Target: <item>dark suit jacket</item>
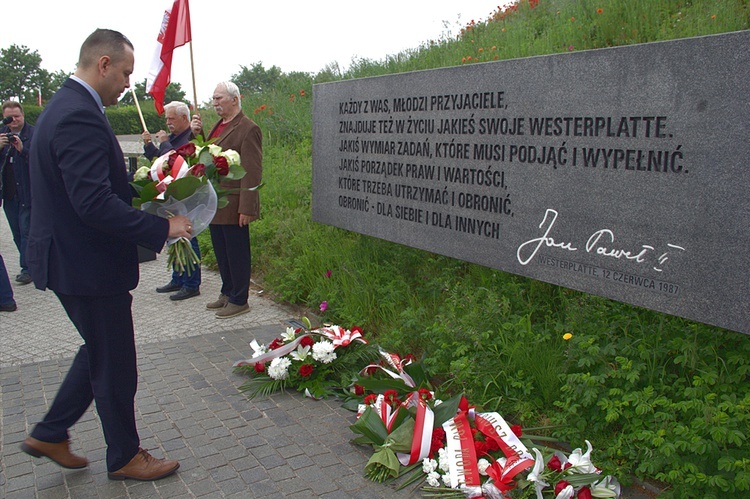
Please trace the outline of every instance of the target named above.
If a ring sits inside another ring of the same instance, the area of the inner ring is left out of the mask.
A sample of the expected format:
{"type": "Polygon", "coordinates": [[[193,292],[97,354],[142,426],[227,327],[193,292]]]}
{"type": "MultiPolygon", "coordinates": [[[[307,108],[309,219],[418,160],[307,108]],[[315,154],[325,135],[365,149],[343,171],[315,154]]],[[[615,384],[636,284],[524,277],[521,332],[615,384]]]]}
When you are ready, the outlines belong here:
{"type": "MultiPolygon", "coordinates": [[[[227,189],[248,188],[258,186],[262,179],[262,134],[258,125],[240,112],[233,120],[228,123],[215,143],[224,150],[231,149],[236,151],[240,156],[241,163],[247,173],[242,179],[222,182],[220,187],[227,189]]],[[[228,198],[229,204],[225,207],[218,210],[211,223],[223,225],[239,225],[239,214],[251,216],[251,221],[258,220],[260,210],[259,191],[244,191],[229,193],[228,198]]],[[[212,130],[216,128],[220,121],[212,130]]]]}
{"type": "Polygon", "coordinates": [[[84,87],[69,78],[48,104],[38,120],[31,150],[31,192],[33,205],[27,253],[27,259],[36,287],[71,295],[104,296],[127,292],[135,288],[139,279],[137,243],[160,252],[170,229],[168,221],[133,208],[123,155],[115,135],[97,103],[84,87]]]}
{"type": "MultiPolygon", "coordinates": [[[[11,144],[0,150],[0,192],[4,192],[4,189],[15,191],[18,201],[21,206],[30,207],[30,201],[29,156],[30,147],[34,132],[34,126],[25,123],[17,137],[23,142],[23,150],[20,154],[11,144]],[[2,181],[3,173],[7,168],[12,170],[15,183],[15,186],[3,186],[2,181]]],[[[0,127],[0,134],[11,132],[8,126],[0,127]]]]}
{"type": "Polygon", "coordinates": [[[188,143],[190,140],[194,139],[192,131],[189,127],[178,135],[169,134],[168,139],[160,143],[158,148],[151,142],[144,145],[144,154],[148,160],[152,160],[165,154],[170,151],[188,143]]]}

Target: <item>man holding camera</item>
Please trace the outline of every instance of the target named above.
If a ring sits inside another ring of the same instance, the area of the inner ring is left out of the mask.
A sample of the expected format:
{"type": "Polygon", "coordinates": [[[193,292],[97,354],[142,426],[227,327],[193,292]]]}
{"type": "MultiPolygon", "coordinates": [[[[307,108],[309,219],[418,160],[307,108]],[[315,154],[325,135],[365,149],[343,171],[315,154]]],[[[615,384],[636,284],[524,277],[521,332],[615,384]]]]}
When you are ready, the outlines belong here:
{"type": "Polygon", "coordinates": [[[20,273],[16,277],[16,282],[23,284],[28,284],[32,281],[26,261],[26,248],[29,234],[31,206],[29,166],[29,153],[34,127],[25,123],[23,108],[19,102],[7,101],[2,104],[3,125],[0,129],[0,189],[2,204],[17,248],[20,256],[20,273]]]}

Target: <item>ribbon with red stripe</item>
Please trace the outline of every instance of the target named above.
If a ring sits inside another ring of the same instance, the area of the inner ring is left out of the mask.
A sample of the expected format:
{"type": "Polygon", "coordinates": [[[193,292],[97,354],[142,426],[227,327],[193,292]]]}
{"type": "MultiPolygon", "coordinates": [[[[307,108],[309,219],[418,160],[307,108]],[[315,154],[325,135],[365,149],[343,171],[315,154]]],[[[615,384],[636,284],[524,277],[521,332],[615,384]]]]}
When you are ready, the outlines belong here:
{"type": "Polygon", "coordinates": [[[485,435],[485,437],[495,441],[508,459],[502,473],[501,482],[505,482],[511,479],[521,472],[533,466],[534,464],[534,459],[525,446],[510,428],[506,421],[497,413],[492,412],[490,413],[477,413],[474,420],[477,429],[485,435]]]}
{"type": "Polygon", "coordinates": [[[448,473],[451,488],[473,487],[481,487],[481,480],[479,475],[476,452],[469,422],[465,413],[461,412],[457,415],[443,424],[443,428],[446,433],[446,448],[449,467],[448,473]]]}

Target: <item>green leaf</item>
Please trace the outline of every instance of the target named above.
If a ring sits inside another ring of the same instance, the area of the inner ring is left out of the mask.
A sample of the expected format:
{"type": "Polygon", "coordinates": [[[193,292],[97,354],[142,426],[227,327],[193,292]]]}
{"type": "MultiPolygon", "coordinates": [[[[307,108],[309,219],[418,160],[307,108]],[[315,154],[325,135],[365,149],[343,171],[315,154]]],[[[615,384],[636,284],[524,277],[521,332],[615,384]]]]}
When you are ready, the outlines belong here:
{"type": "Polygon", "coordinates": [[[433,408],[434,416],[434,427],[442,426],[442,424],[451,419],[456,415],[461,398],[463,394],[458,394],[437,406],[433,408]]]}
{"type": "Polygon", "coordinates": [[[165,197],[172,197],[179,200],[185,199],[194,193],[196,189],[206,182],[200,178],[190,175],[176,180],[168,184],[165,197]]]}
{"type": "Polygon", "coordinates": [[[350,425],[350,429],[355,433],[363,435],[371,440],[375,445],[382,445],[388,436],[388,433],[385,425],[381,419],[372,408],[368,406],[363,413],[353,425],[350,425]]]}

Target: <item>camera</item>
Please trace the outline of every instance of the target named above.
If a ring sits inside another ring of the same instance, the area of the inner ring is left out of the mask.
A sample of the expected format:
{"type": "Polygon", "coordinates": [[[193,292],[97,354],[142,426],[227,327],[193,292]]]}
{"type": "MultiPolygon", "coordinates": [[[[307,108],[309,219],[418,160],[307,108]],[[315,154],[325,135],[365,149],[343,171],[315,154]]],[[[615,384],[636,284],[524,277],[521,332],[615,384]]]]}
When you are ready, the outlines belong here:
{"type": "Polygon", "coordinates": [[[17,135],[17,134],[10,132],[8,132],[4,134],[7,138],[10,144],[14,144],[16,141],[18,136],[17,135]]]}

